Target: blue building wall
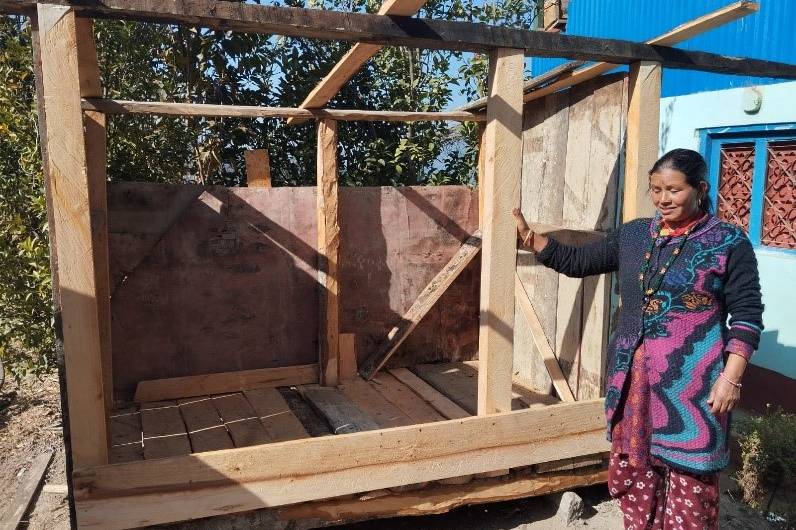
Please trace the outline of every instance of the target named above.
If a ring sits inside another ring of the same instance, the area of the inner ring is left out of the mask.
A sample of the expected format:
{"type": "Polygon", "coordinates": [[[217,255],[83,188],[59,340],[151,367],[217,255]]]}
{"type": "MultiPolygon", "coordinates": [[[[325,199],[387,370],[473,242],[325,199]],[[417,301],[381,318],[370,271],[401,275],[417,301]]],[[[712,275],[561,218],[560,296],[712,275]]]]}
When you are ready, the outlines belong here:
{"type": "MultiPolygon", "coordinates": [[[[661,99],[660,149],[661,154],[674,148],[690,148],[708,154],[707,135],[711,132],[728,132],[767,129],[772,134],[796,136],[796,81],[759,87],[762,105],[758,113],[750,114],[744,112],[744,89],[737,88],[665,98],[661,99]]],[[[763,246],[758,244],[755,249],[759,267],[762,294],[765,310],[763,319],[765,328],[758,351],[752,358],[752,363],[796,380],[796,311],[793,306],[796,299],[796,251],[763,246]]],[[[718,170],[716,161],[707,156],[712,177],[718,170]]]]}
{"type": "MultiPolygon", "coordinates": [[[[570,0],[566,34],[640,41],[644,41],[666,32],[683,23],[730,4],[732,0],[570,0]]],[[[792,28],[796,16],[796,0],[758,0],[760,11],[684,42],[677,47],[735,56],[740,56],[792,63],[796,63],[796,31],[792,28]]],[[[667,97],[706,91],[777,83],[779,80],[666,69],[663,76],[662,96],[667,97]]],[[[565,61],[556,59],[533,58],[531,67],[534,77],[565,61]]]]}

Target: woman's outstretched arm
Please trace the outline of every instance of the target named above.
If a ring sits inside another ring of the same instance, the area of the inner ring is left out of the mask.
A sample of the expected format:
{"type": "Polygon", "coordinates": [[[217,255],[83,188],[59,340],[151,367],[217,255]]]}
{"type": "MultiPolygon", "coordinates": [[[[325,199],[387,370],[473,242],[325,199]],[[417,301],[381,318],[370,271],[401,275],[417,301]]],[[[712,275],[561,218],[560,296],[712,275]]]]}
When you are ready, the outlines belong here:
{"type": "Polygon", "coordinates": [[[513,213],[517,222],[518,236],[521,242],[521,247],[534,252],[539,262],[548,267],[567,276],[580,278],[592,275],[613,272],[618,269],[619,241],[618,231],[609,232],[607,237],[592,243],[578,247],[571,246],[560,243],[553,238],[532,232],[519,209],[514,209],[513,213]]]}

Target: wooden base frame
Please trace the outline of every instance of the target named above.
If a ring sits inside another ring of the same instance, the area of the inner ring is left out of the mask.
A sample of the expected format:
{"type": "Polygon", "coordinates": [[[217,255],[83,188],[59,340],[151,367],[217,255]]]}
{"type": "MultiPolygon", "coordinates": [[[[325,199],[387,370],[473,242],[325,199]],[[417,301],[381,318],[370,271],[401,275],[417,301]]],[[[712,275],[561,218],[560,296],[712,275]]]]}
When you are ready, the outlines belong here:
{"type": "Polygon", "coordinates": [[[73,476],[78,520],[80,527],[128,528],[292,504],[405,485],[526,466],[560,459],[604,453],[609,449],[604,433],[603,400],[593,400],[434,423],[285,442],[167,458],[93,467],[76,471],[73,476]]]}

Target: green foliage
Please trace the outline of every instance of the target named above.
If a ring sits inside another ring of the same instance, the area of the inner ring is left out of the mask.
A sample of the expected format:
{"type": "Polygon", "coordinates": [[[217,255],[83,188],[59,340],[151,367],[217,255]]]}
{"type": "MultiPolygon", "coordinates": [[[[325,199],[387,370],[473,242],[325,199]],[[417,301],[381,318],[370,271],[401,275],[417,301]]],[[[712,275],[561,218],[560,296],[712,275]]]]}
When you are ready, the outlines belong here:
{"type": "Polygon", "coordinates": [[[20,19],[0,16],[0,77],[6,81],[0,84],[0,355],[6,368],[17,378],[30,373],[40,374],[52,368],[55,360],[52,331],[52,310],[46,204],[44,198],[38,136],[34,78],[31,63],[30,32],[20,19]]]}
{"type": "MultiPolygon", "coordinates": [[[[796,414],[785,413],[780,410],[769,410],[763,415],[749,417],[739,422],[738,429],[742,454],[742,466],[735,478],[741,489],[744,501],[755,508],[762,508],[774,489],[780,492],[790,492],[796,485],[796,414]]],[[[789,521],[796,521],[796,512],[788,514],[789,521]]]]}
{"type": "MultiPolygon", "coordinates": [[[[154,24],[97,20],[95,34],[105,96],[118,99],[271,106],[297,106],[330,68],[350,47],[351,43],[237,33],[154,24]]],[[[20,18],[0,16],[0,73],[5,81],[0,90],[0,356],[15,377],[48,371],[54,364],[46,210],[39,152],[30,30],[20,18]]],[[[235,186],[245,181],[244,149],[268,148],[274,185],[315,185],[315,124],[287,125],[283,120],[263,119],[128,116],[108,118],[108,179],[113,181],[190,182],[235,186]]],[[[339,165],[343,186],[473,184],[476,176],[477,132],[476,124],[344,122],[339,125],[339,165]]],[[[484,56],[453,52],[387,47],[370,60],[327,106],[334,108],[438,111],[449,107],[456,91],[471,99],[483,96],[488,65],[484,56]]],[[[523,0],[430,0],[419,13],[421,17],[533,28],[537,4],[523,0]]],[[[376,12],[381,0],[273,0],[283,6],[376,12]]]]}

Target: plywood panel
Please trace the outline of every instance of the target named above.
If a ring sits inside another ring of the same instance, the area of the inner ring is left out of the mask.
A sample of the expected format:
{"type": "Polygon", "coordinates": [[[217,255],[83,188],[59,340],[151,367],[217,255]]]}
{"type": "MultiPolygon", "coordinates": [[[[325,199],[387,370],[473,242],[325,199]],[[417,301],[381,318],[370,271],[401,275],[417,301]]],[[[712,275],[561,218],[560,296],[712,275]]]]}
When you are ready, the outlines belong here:
{"type": "MultiPolygon", "coordinates": [[[[314,188],[228,188],[133,183],[108,184],[112,274],[117,286],[112,301],[115,390],[117,399],[130,399],[138,382],[144,380],[304,364],[317,362],[317,338],[306,330],[317,329],[316,229],[314,188]]],[[[341,332],[356,333],[356,353],[362,361],[401,317],[422,290],[477,227],[477,194],[463,185],[428,188],[340,188],[341,259],[341,332]]],[[[393,367],[424,361],[474,358],[477,348],[479,258],[475,258],[427,315],[392,359],[393,367]]]]}
{"type": "MultiPolygon", "coordinates": [[[[400,322],[402,316],[411,306],[421,292],[461,247],[462,243],[478,228],[477,193],[462,186],[367,188],[340,188],[341,261],[340,265],[341,285],[341,332],[356,333],[356,352],[360,364],[379,347],[387,333],[400,322]]],[[[477,353],[477,336],[480,258],[476,257],[445,292],[387,363],[387,368],[412,365],[418,362],[472,359],[477,353]]]]}

